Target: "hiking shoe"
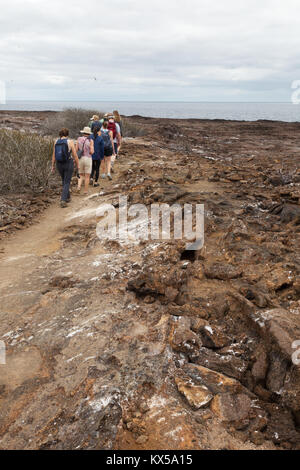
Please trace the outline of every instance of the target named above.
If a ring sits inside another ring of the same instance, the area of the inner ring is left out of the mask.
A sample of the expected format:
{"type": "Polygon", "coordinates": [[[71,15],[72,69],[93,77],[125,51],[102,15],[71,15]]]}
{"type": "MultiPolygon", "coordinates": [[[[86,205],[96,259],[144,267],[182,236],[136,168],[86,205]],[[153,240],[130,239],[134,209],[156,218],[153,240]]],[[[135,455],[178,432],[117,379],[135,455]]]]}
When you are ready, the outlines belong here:
{"type": "Polygon", "coordinates": [[[89,184],[92,185],[93,185],[93,179],[91,177],[89,184]]]}
{"type": "Polygon", "coordinates": [[[99,183],[95,182],[93,185],[93,187],[98,187],[99,185],[99,183]]]}
{"type": "Polygon", "coordinates": [[[108,176],[109,180],[112,180],[112,178],[111,174],[106,175],[108,176]]]}
{"type": "Polygon", "coordinates": [[[67,202],[65,201],[61,201],[60,204],[61,208],[66,208],[67,206],[67,202]]]}

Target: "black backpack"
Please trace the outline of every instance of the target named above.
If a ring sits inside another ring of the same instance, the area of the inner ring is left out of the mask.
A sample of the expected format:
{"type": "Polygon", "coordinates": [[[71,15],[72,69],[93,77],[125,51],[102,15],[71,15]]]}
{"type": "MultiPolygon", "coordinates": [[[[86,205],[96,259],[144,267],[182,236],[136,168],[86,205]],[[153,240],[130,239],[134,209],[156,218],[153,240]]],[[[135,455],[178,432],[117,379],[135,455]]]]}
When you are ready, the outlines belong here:
{"type": "Polygon", "coordinates": [[[69,140],[67,139],[58,139],[55,145],[55,160],[58,162],[63,162],[61,163],[67,162],[70,158],[70,153],[67,141],[69,140]]]}

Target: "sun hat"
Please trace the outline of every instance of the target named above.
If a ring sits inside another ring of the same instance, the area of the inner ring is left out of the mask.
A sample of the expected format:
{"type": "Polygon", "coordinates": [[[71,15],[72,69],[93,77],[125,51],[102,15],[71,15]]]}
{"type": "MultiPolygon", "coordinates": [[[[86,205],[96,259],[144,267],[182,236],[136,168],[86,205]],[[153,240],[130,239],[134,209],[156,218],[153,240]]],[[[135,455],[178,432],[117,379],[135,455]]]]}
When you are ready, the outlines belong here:
{"type": "Polygon", "coordinates": [[[85,134],[92,134],[91,128],[87,126],[85,127],[84,128],[84,129],[80,131],[80,133],[85,134]]]}

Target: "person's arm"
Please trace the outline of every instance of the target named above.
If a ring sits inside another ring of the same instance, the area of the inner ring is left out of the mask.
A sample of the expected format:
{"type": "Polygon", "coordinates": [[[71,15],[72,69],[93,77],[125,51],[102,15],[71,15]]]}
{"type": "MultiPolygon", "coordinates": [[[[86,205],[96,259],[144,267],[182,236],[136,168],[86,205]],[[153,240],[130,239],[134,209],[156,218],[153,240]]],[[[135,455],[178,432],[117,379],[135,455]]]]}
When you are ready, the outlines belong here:
{"type": "Polygon", "coordinates": [[[94,153],[94,142],[91,138],[90,140],[90,155],[93,155],[94,153]]]}
{"type": "Polygon", "coordinates": [[[121,135],[119,132],[117,135],[117,139],[118,147],[120,147],[122,138],[121,139],[121,135]]]}
{"type": "MultiPolygon", "coordinates": [[[[75,148],[73,141],[71,141],[71,151],[77,167],[79,171],[79,161],[76,149],[75,148]]],[[[76,148],[78,146],[77,142],[76,144],[76,148]]]]}
{"type": "Polygon", "coordinates": [[[51,167],[52,174],[55,170],[55,147],[56,141],[55,141],[53,150],[52,159],[52,169],[51,167]]]}
{"type": "Polygon", "coordinates": [[[113,132],[111,131],[109,131],[110,138],[112,146],[113,151],[113,155],[115,155],[114,145],[113,136],[113,132]]]}
{"type": "Polygon", "coordinates": [[[120,124],[118,123],[116,123],[117,134],[116,136],[118,147],[120,147],[121,143],[121,131],[120,124]]]}
{"type": "Polygon", "coordinates": [[[104,156],[104,143],[103,139],[101,139],[100,148],[100,159],[103,160],[104,156]]]}

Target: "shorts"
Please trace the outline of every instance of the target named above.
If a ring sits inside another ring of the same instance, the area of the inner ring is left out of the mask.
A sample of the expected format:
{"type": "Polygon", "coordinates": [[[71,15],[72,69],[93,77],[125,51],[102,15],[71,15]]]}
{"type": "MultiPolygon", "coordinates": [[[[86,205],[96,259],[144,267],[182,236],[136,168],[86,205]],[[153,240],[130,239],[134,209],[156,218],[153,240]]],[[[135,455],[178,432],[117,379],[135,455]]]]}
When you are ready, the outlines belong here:
{"type": "Polygon", "coordinates": [[[104,148],[104,155],[105,157],[109,157],[112,156],[113,152],[113,149],[111,148],[104,148]]]}
{"type": "Polygon", "coordinates": [[[79,174],[91,174],[92,170],[92,159],[91,157],[83,156],[79,159],[79,174]]]}

